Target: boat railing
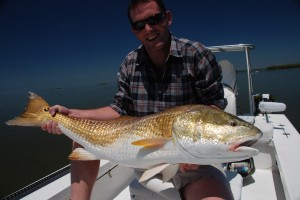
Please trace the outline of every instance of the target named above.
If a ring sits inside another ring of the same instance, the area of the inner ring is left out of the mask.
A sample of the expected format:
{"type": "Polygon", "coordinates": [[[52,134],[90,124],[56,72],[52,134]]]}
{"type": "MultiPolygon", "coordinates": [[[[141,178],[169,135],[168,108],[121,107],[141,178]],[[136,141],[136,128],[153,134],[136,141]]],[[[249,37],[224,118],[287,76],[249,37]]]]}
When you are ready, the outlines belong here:
{"type": "Polygon", "coordinates": [[[251,44],[237,44],[233,45],[228,45],[216,46],[212,46],[208,47],[213,53],[224,52],[243,51],[245,52],[246,64],[247,69],[248,85],[249,103],[249,109],[250,115],[254,115],[255,109],[255,105],[253,95],[252,73],[252,69],[250,59],[250,50],[255,48],[255,46],[251,44]]]}

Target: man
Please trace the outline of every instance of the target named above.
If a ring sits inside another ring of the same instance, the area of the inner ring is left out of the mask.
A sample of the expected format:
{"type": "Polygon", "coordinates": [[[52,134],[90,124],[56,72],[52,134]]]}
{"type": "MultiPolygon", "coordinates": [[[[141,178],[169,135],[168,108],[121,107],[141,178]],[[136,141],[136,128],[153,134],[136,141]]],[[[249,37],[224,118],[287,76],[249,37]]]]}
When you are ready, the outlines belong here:
{"type": "MultiPolygon", "coordinates": [[[[213,54],[201,44],[185,39],[179,39],[173,36],[170,31],[170,26],[172,22],[172,13],[166,9],[162,0],[132,0],[129,5],[128,10],[128,16],[133,32],[142,44],[141,46],[127,55],[122,64],[118,74],[118,91],[115,97],[114,103],[109,106],[92,110],[83,110],[69,109],[57,105],[50,108],[50,113],[53,115],[58,112],[74,117],[98,120],[108,120],[120,117],[121,115],[142,116],[161,111],[171,106],[195,103],[211,105],[224,109],[226,105],[226,101],[224,97],[222,85],[220,82],[222,77],[220,68],[217,63],[213,54]]],[[[232,199],[232,194],[223,174],[217,170],[209,166],[200,166],[195,165],[181,164],[180,171],[174,178],[175,185],[180,192],[183,199],[232,199]]],[[[71,176],[72,182],[71,199],[89,199],[99,168],[99,161],[73,161],[71,164],[71,176]]],[[[51,133],[61,133],[54,122],[48,121],[41,128],[51,133]]],[[[75,143],[74,147],[80,146],[75,143]]]]}

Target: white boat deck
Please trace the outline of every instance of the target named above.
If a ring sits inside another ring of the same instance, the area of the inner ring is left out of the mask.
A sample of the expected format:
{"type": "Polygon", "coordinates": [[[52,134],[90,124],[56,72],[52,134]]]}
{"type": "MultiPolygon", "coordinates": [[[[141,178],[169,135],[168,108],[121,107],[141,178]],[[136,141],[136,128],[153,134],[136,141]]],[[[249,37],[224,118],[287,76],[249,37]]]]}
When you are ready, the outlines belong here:
{"type": "Polygon", "coordinates": [[[275,148],[276,154],[276,158],[284,188],[285,195],[287,199],[293,199],[297,200],[300,199],[300,192],[299,188],[300,182],[300,178],[299,174],[300,170],[300,136],[298,132],[288,119],[287,119],[285,115],[281,115],[277,114],[277,115],[271,114],[273,115],[269,115],[269,119],[274,125],[274,132],[273,141],[275,148]]]}
{"type": "Polygon", "coordinates": [[[273,184],[277,181],[275,180],[274,179],[274,174],[269,170],[256,170],[254,174],[249,179],[244,181],[244,185],[242,189],[242,200],[273,200],[280,199],[280,200],[284,199],[284,197],[279,198],[276,193],[276,186],[273,184]]]}
{"type": "MultiPolygon", "coordinates": [[[[300,157],[298,156],[300,153],[300,135],[284,114],[269,114],[268,117],[269,122],[273,124],[273,138],[271,144],[258,144],[257,147],[260,151],[260,154],[254,158],[256,167],[255,173],[250,177],[244,180],[244,184],[242,190],[242,200],[247,200],[254,199],[258,200],[263,199],[268,199],[272,200],[275,199],[282,200],[287,199],[296,200],[300,199],[300,189],[299,191],[300,180],[297,173],[300,169],[300,157]]],[[[266,117],[261,115],[255,118],[256,123],[266,123],[266,117]]]]}

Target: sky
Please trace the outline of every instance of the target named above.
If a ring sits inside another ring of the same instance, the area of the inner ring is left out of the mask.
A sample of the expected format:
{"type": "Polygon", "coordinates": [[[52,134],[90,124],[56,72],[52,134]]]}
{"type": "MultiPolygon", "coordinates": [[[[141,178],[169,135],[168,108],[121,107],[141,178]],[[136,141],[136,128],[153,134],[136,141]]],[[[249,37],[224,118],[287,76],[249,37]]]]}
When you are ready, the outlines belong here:
{"type": "MultiPolygon", "coordinates": [[[[38,88],[52,88],[92,84],[110,81],[116,81],[116,74],[122,61],[128,53],[140,44],[131,31],[126,13],[128,1],[73,0],[0,0],[0,94],[9,91],[26,91],[38,88]]],[[[247,43],[255,45],[255,50],[251,52],[252,65],[254,68],[287,63],[300,63],[300,0],[212,0],[208,1],[194,0],[177,1],[173,0],[165,0],[166,7],[173,13],[173,22],[171,26],[172,33],[176,36],[198,41],[207,46],[247,43]]],[[[244,67],[245,63],[243,57],[235,63],[237,68],[244,67]]]]}

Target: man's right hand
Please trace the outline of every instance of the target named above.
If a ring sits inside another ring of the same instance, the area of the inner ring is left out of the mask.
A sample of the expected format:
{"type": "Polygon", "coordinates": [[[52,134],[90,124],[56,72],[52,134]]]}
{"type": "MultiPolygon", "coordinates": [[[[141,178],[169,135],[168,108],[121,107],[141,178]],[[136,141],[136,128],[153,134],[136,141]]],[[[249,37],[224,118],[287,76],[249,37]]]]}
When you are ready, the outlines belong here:
{"type": "MultiPolygon", "coordinates": [[[[41,129],[48,132],[48,133],[57,134],[62,134],[61,130],[59,128],[57,123],[50,120],[51,121],[46,121],[41,127],[41,129]]],[[[70,111],[68,108],[58,105],[56,105],[49,108],[49,111],[53,118],[56,114],[56,113],[60,113],[66,115],[67,115],[71,112],[70,111]]]]}

